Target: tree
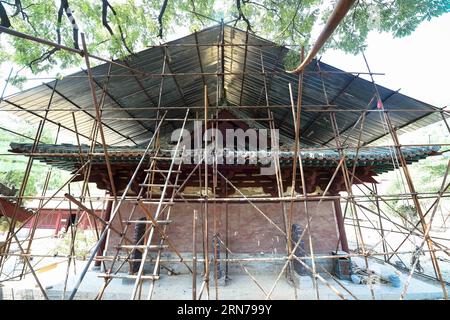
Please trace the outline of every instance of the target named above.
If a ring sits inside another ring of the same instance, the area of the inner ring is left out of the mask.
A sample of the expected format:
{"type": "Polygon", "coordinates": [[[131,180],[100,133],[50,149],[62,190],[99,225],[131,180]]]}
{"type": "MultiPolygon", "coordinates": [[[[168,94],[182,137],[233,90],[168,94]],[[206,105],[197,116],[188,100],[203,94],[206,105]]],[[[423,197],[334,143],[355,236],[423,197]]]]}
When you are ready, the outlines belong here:
{"type": "MultiPolygon", "coordinates": [[[[18,190],[22,184],[24,173],[28,158],[24,156],[14,156],[12,157],[4,156],[0,158],[0,183],[11,189],[13,188],[18,190]]],[[[35,161],[32,168],[27,184],[24,195],[27,196],[35,196],[39,195],[43,188],[46,177],[49,167],[39,161],[35,161]]],[[[6,153],[9,149],[9,144],[13,141],[19,143],[32,143],[32,140],[19,136],[12,136],[10,133],[0,130],[0,153],[6,153]]],[[[60,187],[63,181],[67,180],[69,173],[52,167],[52,174],[48,186],[48,190],[52,190],[60,187]]],[[[36,134],[37,127],[25,122],[17,122],[15,126],[16,131],[20,132],[29,137],[34,137],[36,134]]],[[[55,139],[55,134],[50,129],[44,128],[41,139],[41,143],[54,143],[55,139]]]]}
{"type": "MultiPolygon", "coordinates": [[[[141,1],[123,0],[54,0],[1,0],[0,5],[0,22],[2,26],[79,49],[79,32],[84,31],[90,44],[89,50],[95,54],[119,58],[158,42],[172,34],[179,28],[188,26],[190,30],[198,29],[217,23],[222,19],[231,24],[279,43],[301,44],[307,47],[311,44],[311,33],[314,28],[324,23],[333,10],[335,1],[309,0],[183,0],[141,1]]],[[[328,42],[327,48],[333,47],[354,53],[360,51],[370,30],[390,32],[395,37],[406,36],[416,29],[420,23],[450,11],[449,0],[358,0],[335,32],[332,40],[328,42]]],[[[56,49],[49,49],[25,40],[2,35],[0,46],[0,61],[12,61],[24,67],[28,67],[35,73],[48,70],[57,65],[61,68],[81,64],[81,57],[56,49]]]]}

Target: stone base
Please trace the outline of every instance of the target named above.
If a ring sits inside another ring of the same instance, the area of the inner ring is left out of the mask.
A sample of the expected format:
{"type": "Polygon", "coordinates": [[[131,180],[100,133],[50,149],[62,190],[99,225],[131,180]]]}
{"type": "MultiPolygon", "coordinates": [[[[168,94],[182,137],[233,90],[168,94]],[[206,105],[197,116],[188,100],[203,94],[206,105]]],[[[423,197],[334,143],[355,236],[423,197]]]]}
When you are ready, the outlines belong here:
{"type": "MultiPolygon", "coordinates": [[[[219,261],[221,271],[224,277],[227,275],[235,275],[246,274],[242,266],[252,274],[262,274],[270,272],[281,272],[286,261],[285,259],[281,260],[287,255],[275,254],[236,254],[227,258],[230,259],[247,259],[242,261],[229,261],[227,266],[226,261],[219,261]],[[257,261],[249,261],[254,258],[257,261]],[[268,259],[268,261],[262,259],[268,259]]],[[[187,274],[189,271],[185,264],[179,261],[179,257],[175,254],[170,252],[161,253],[161,274],[169,275],[176,274],[187,274]]],[[[319,273],[325,273],[318,265],[322,266],[327,272],[333,273],[333,259],[320,259],[320,255],[316,255],[316,271],[319,273]]],[[[153,273],[154,263],[154,256],[152,255],[147,261],[144,267],[144,274],[153,273]]],[[[182,253],[183,258],[187,260],[187,265],[192,268],[192,253],[182,253]]],[[[203,274],[204,270],[204,265],[203,261],[197,261],[197,274],[203,274]]],[[[120,270],[120,273],[129,273],[130,269],[130,263],[125,263],[120,270]]],[[[214,275],[214,268],[213,257],[211,254],[210,259],[210,272],[214,275]]],[[[311,268],[311,260],[307,258],[304,262],[311,268]]],[[[105,261],[106,268],[110,268],[112,262],[105,261]]],[[[115,263],[114,272],[121,263],[115,263]]],[[[203,259],[203,255],[198,255],[196,259],[203,259]]],[[[222,253],[220,258],[225,259],[225,254],[222,253]]],[[[309,271],[306,270],[306,275],[309,275],[309,271]]]]}

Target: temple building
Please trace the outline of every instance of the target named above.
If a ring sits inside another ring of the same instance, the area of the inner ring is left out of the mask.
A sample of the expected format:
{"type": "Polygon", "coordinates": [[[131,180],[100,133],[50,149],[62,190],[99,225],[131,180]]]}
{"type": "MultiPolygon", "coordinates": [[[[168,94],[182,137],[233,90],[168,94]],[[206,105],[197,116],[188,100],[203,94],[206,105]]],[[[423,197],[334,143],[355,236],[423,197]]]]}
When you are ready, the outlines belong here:
{"type": "MultiPolygon", "coordinates": [[[[189,272],[182,263],[171,263],[181,256],[191,258],[196,255],[214,261],[222,257],[273,258],[282,257],[298,247],[303,251],[302,256],[328,256],[336,252],[350,252],[344,220],[343,204],[350,200],[352,184],[377,184],[377,175],[440,153],[438,146],[387,146],[382,139],[411,131],[442,120],[437,108],[361,78],[360,73],[346,72],[316,59],[308,65],[301,77],[286,71],[284,64],[289,49],[230,26],[218,25],[192,34],[161,46],[151,47],[120,62],[127,67],[105,63],[19,93],[4,100],[0,108],[16,108],[18,115],[29,121],[60,128],[77,139],[75,144],[11,143],[9,152],[25,155],[50,166],[66,170],[75,175],[73,181],[90,182],[109,193],[108,207],[104,220],[108,226],[107,235],[98,248],[96,262],[106,261],[105,272],[110,275],[122,264],[110,262],[130,259],[117,273],[130,273],[139,277],[158,277],[162,265],[178,272],[189,272]],[[244,133],[244,139],[232,135],[234,144],[226,141],[232,132],[244,133]],[[46,105],[52,113],[32,111],[46,105]],[[303,237],[302,245],[296,245],[299,238],[303,237]],[[206,129],[216,132],[208,136],[206,129]],[[296,96],[300,89],[301,102],[296,96]],[[94,104],[91,85],[94,86],[94,104]],[[205,135],[209,150],[205,148],[205,135]]],[[[67,199],[84,210],[89,210],[79,196],[68,194],[67,199]]],[[[329,271],[333,270],[333,259],[320,259],[315,262],[329,271]]],[[[228,263],[220,263],[220,272],[229,272],[228,263]]]]}

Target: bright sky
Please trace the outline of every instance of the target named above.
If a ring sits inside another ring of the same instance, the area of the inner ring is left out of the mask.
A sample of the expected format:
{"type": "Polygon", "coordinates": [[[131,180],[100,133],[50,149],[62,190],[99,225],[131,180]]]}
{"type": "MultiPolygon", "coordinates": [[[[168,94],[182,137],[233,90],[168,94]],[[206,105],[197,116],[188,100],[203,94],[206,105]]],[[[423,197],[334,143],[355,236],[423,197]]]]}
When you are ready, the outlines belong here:
{"type": "MultiPolygon", "coordinates": [[[[379,84],[395,90],[401,89],[401,93],[431,104],[437,107],[450,106],[450,40],[450,12],[438,18],[435,18],[428,22],[423,22],[410,36],[403,38],[393,38],[388,34],[371,33],[368,38],[368,47],[365,52],[371,71],[386,73],[381,76],[376,76],[375,81],[379,84]]],[[[329,50],[322,57],[322,61],[347,71],[367,71],[362,55],[358,56],[348,55],[339,51],[329,50]]]]}
{"type": "MultiPolygon", "coordinates": [[[[449,80],[450,70],[450,65],[448,61],[450,54],[450,13],[423,23],[409,37],[393,39],[389,34],[370,33],[368,40],[368,47],[365,53],[372,71],[385,73],[385,76],[377,76],[375,82],[394,90],[401,89],[402,93],[439,107],[450,106],[449,80]]],[[[322,61],[347,71],[367,71],[362,56],[347,55],[339,51],[329,50],[322,57],[322,61]]],[[[0,95],[11,67],[9,64],[3,64],[0,68],[0,95]]],[[[43,80],[29,81],[24,88],[40,85],[43,80]]],[[[19,90],[10,86],[6,90],[6,96],[19,90]]]]}

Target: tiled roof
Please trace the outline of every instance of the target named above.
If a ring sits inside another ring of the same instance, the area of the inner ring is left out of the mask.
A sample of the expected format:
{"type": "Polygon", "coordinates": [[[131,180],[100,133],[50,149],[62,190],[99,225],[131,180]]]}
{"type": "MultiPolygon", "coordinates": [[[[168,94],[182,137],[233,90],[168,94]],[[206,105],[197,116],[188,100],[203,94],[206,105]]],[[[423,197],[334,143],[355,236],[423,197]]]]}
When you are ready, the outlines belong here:
{"type": "MultiPolygon", "coordinates": [[[[216,55],[222,30],[225,45],[223,49],[224,71],[224,87],[229,108],[240,118],[267,118],[267,109],[245,109],[238,106],[270,106],[290,105],[289,84],[296,89],[298,85],[298,76],[286,72],[283,62],[289,49],[230,26],[217,25],[168,43],[166,48],[152,47],[126,58],[128,65],[148,75],[138,78],[130,75],[129,70],[105,63],[92,68],[98,97],[107,84],[107,93],[102,104],[102,121],[107,145],[138,145],[149,140],[155,127],[155,121],[148,121],[158,116],[157,103],[161,86],[161,108],[168,111],[167,118],[183,118],[186,111],[178,108],[204,106],[203,87],[208,86],[209,100],[214,106],[217,96],[217,73],[220,63],[216,55]],[[159,74],[162,68],[166,49],[167,55],[167,68],[163,87],[159,74]],[[263,90],[266,81],[268,89],[266,103],[263,90]],[[111,77],[106,76],[111,67],[111,77]],[[263,65],[266,75],[261,74],[263,65]],[[207,75],[199,74],[203,70],[207,75]]],[[[375,88],[373,83],[362,78],[357,74],[345,72],[321,61],[315,60],[306,69],[303,79],[302,112],[300,128],[302,144],[307,147],[334,147],[334,133],[331,129],[326,105],[335,110],[336,121],[341,134],[345,133],[349,143],[356,145],[359,140],[359,130],[353,130],[362,115],[356,110],[368,110],[364,123],[364,133],[360,142],[365,145],[386,135],[374,95],[375,88]],[[323,90],[323,84],[326,89],[326,97],[323,90]]],[[[95,118],[90,87],[84,70],[58,80],[43,84],[0,100],[0,110],[8,110],[28,121],[36,123],[43,119],[43,111],[52,97],[51,111],[46,118],[49,126],[55,125],[78,134],[82,138],[89,137],[95,118]],[[71,110],[76,112],[77,130],[75,129],[71,110]]],[[[384,110],[388,111],[393,126],[397,128],[399,134],[426,126],[442,119],[440,109],[407,96],[399,92],[377,85],[376,89],[383,102],[384,110]]],[[[273,108],[274,126],[279,129],[280,136],[294,141],[294,124],[288,108],[273,108]]],[[[180,121],[165,121],[160,128],[161,139],[182,125],[180,121]]],[[[257,120],[258,125],[269,128],[269,121],[257,120]]]]}
{"type": "MultiPolygon", "coordinates": [[[[35,159],[59,168],[71,171],[76,170],[80,165],[80,147],[75,145],[67,144],[40,144],[37,148],[33,159],[35,159]]],[[[387,147],[372,147],[358,150],[352,149],[345,150],[346,161],[348,165],[352,165],[357,158],[357,166],[369,166],[373,167],[375,172],[385,172],[394,169],[392,164],[396,157],[396,149],[387,147]]],[[[299,151],[304,165],[308,167],[336,167],[341,157],[337,149],[325,149],[316,150],[306,149],[299,151]]],[[[114,164],[124,164],[137,163],[141,158],[146,148],[138,147],[108,147],[108,152],[110,157],[110,161],[114,164]]],[[[408,164],[409,163],[416,162],[429,156],[438,154],[440,146],[425,146],[423,147],[402,147],[402,152],[408,164]]],[[[271,156],[271,152],[266,153],[250,151],[234,151],[224,150],[224,154],[233,158],[246,159],[245,164],[251,164],[250,160],[258,161],[264,155],[271,156]]],[[[31,152],[33,144],[10,143],[11,152],[27,154],[31,152]]],[[[279,154],[281,166],[291,165],[294,153],[289,151],[281,151],[279,154]]],[[[104,163],[103,149],[98,146],[93,155],[92,162],[99,164],[104,163]]],[[[89,146],[85,145],[81,145],[81,153],[85,159],[88,158],[89,146]]],[[[169,158],[171,155],[171,150],[163,150],[158,154],[169,158]]],[[[150,157],[155,152],[149,152],[150,157]]]]}

